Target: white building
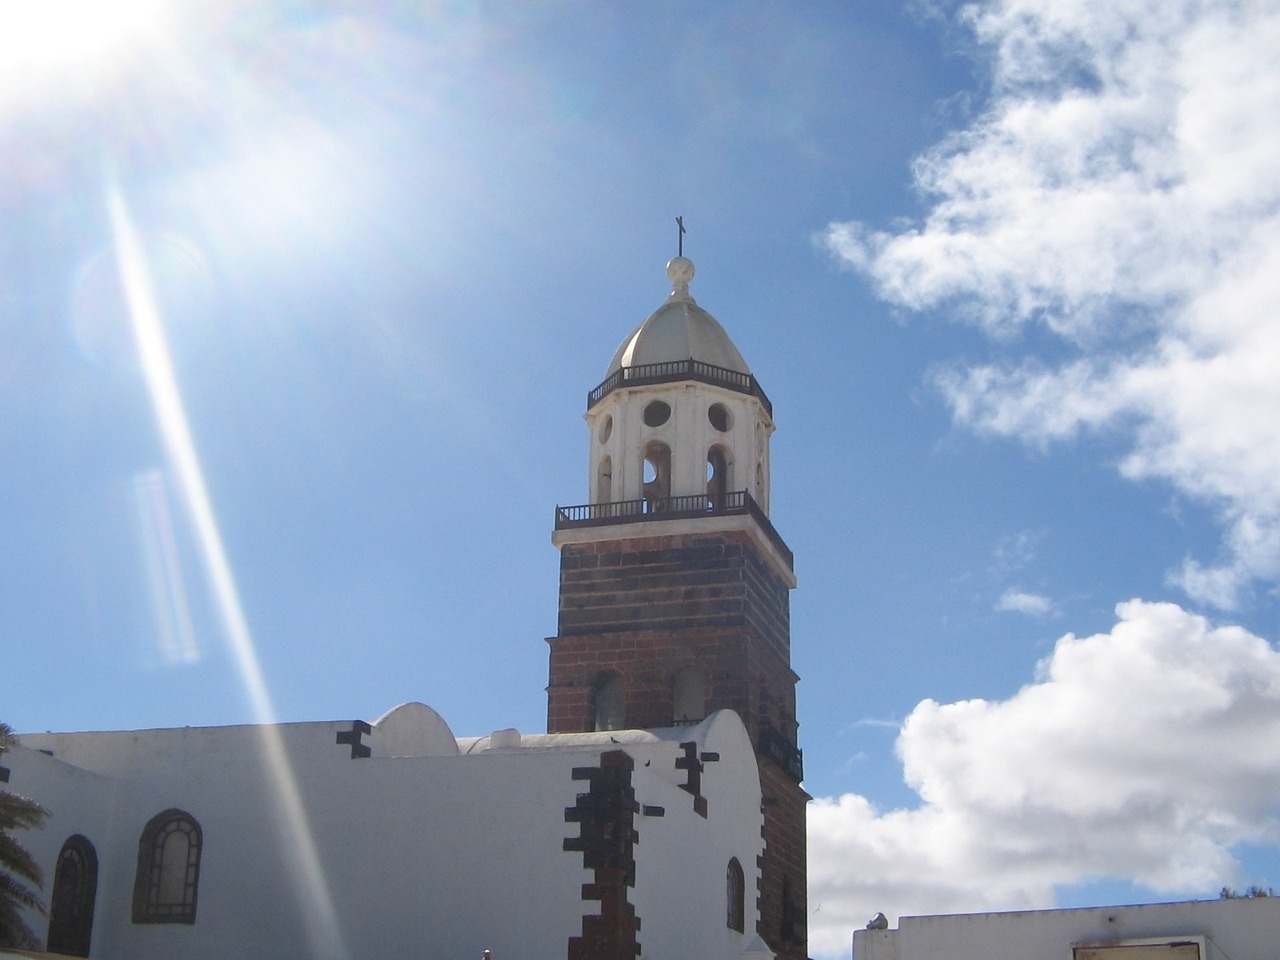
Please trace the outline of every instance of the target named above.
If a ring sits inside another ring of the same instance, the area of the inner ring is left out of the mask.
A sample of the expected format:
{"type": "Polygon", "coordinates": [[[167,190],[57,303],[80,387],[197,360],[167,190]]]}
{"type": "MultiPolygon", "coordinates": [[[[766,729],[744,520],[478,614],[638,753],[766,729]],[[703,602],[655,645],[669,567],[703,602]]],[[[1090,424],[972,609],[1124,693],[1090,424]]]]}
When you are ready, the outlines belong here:
{"type": "Polygon", "coordinates": [[[852,960],[1273,960],[1280,955],[1280,898],[1262,897],[1110,907],[908,917],[900,918],[898,929],[867,929],[854,932],[852,960]]]}
{"type": "Polygon", "coordinates": [[[759,777],[747,732],[733,712],[718,711],[694,727],[525,737],[510,729],[485,738],[457,740],[434,710],[406,703],[369,725],[334,722],[138,731],[27,735],[4,757],[12,789],[36,798],[53,813],[45,828],[22,837],[53,881],[49,948],[103,958],[465,957],[564,958],[571,942],[603,924],[625,939],[627,924],[636,920],[644,957],[739,957],[752,944],[756,904],[744,895],[762,851],[759,777]]]}

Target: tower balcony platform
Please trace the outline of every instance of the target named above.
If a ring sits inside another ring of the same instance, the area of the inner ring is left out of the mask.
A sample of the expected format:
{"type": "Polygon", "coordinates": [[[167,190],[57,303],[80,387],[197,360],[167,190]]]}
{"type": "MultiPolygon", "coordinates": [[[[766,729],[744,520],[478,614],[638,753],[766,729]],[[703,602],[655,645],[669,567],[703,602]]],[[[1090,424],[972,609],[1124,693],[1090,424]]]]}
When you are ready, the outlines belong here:
{"type": "Polygon", "coordinates": [[[759,505],[745,489],[720,495],[697,495],[631,500],[556,507],[554,530],[558,533],[583,529],[645,523],[668,523],[674,521],[694,521],[712,518],[751,518],[790,572],[794,569],[794,555],[759,505]]]}

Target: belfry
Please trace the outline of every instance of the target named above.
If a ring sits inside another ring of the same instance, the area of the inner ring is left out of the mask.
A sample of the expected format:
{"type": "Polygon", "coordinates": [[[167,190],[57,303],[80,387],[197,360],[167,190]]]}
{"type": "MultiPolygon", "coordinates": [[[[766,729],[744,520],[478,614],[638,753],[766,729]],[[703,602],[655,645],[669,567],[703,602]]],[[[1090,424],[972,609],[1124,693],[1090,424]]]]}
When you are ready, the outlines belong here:
{"type": "Polygon", "coordinates": [[[557,508],[553,540],[561,555],[558,634],[549,639],[548,733],[677,727],[696,723],[716,709],[731,708],[742,718],[755,751],[761,779],[764,851],[759,862],[756,930],[779,958],[802,960],[807,956],[805,804],[795,705],[796,676],[790,665],[789,591],[796,585],[792,554],[769,520],[770,484],[769,443],[774,427],[771,403],[725,330],[689,293],[694,264],[681,254],[666,265],[673,290],[662,305],[621,342],[601,383],[587,394],[589,503],[557,508]]]}

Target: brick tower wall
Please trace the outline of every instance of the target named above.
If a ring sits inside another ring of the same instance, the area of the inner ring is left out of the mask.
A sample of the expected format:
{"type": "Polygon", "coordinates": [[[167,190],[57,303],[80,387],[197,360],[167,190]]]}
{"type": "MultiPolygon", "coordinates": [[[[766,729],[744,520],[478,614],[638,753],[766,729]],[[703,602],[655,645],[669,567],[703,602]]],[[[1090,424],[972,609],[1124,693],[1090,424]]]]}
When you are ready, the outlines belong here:
{"type": "Polygon", "coordinates": [[[760,918],[758,931],[780,960],[807,960],[807,879],[806,806],[810,796],[776,764],[761,760],[760,771],[765,813],[762,830],[766,846],[760,861],[761,869],[759,899],[760,918]]]}
{"type": "Polygon", "coordinates": [[[730,707],[741,715],[756,745],[761,725],[795,749],[795,676],[789,665],[789,589],[760,557],[750,536],[740,531],[673,535],[564,545],[561,550],[559,633],[548,641],[551,646],[548,697],[548,732],[587,732],[594,724],[593,690],[604,675],[615,674],[622,680],[626,696],[625,726],[639,728],[672,726],[672,682],[679,669],[696,666],[705,675],[707,711],[730,707]]]}
{"type": "Polygon", "coordinates": [[[548,731],[556,734],[594,730],[595,690],[604,676],[617,675],[625,691],[624,727],[657,728],[673,725],[673,683],[679,670],[695,666],[704,676],[706,711],[729,707],[741,715],[755,748],[761,771],[766,849],[761,861],[759,933],[781,959],[805,960],[805,804],[809,798],[798,784],[802,774],[796,742],[795,675],[790,666],[789,588],[761,556],[751,535],[741,531],[678,534],[562,545],[559,632],[549,640],[548,731]]]}

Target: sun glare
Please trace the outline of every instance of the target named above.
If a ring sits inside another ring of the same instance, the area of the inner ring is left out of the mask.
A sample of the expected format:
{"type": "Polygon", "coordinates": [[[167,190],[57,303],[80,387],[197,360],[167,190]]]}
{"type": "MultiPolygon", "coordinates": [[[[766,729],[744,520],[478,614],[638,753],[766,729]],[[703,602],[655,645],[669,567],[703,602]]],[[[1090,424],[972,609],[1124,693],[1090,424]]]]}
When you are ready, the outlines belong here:
{"type": "Polygon", "coordinates": [[[278,815],[290,845],[289,865],[301,904],[311,919],[306,928],[312,943],[312,955],[322,960],[350,960],[297,782],[283,744],[257,651],[239,596],[230,561],[221,536],[180,393],[145,253],[121,194],[112,187],[107,198],[117,264],[145,380],[162,439],[201,552],[234,657],[259,724],[263,764],[274,790],[278,815]]]}
{"type": "Polygon", "coordinates": [[[7,86],[25,82],[36,72],[93,67],[124,51],[132,41],[154,29],[159,20],[162,7],[161,0],[16,0],[0,0],[0,78],[7,86]]]}

